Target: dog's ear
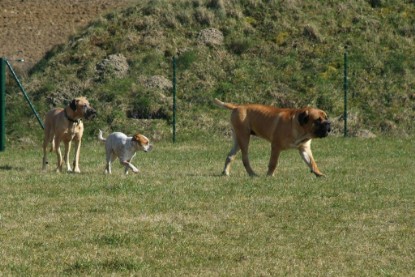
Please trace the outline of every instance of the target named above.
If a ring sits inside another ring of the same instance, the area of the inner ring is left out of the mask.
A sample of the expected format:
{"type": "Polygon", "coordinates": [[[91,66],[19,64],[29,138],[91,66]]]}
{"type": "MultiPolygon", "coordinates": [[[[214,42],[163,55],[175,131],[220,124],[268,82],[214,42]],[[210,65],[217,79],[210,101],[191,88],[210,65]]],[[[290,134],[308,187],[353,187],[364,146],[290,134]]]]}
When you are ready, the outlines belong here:
{"type": "Polygon", "coordinates": [[[140,135],[137,133],[132,137],[132,141],[137,142],[139,143],[140,141],[140,135]]]}
{"type": "Polygon", "coordinates": [[[301,112],[298,116],[298,120],[301,126],[305,125],[305,123],[306,125],[309,119],[309,114],[308,110],[305,110],[301,112]]]}
{"type": "Polygon", "coordinates": [[[76,100],[74,98],[70,104],[70,108],[74,111],[76,111],[76,106],[77,108],[76,104],[76,100]]]}

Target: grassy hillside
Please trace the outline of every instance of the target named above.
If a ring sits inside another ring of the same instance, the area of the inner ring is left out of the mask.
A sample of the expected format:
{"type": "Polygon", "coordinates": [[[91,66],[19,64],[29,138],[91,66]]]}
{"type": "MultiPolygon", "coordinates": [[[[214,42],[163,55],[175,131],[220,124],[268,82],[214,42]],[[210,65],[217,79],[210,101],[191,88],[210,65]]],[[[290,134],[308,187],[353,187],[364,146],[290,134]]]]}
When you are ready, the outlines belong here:
{"type": "MultiPolygon", "coordinates": [[[[222,134],[228,132],[227,113],[212,106],[211,100],[215,97],[234,102],[256,102],[289,107],[312,105],[326,110],[336,122],[343,112],[343,48],[348,45],[350,98],[351,134],[363,129],[397,135],[413,133],[415,116],[415,79],[414,70],[415,4],[411,1],[378,1],[356,0],[345,3],[337,1],[243,1],[201,0],[183,1],[161,0],[157,1],[142,1],[120,12],[108,14],[80,32],[64,45],[57,46],[34,68],[25,84],[41,115],[55,105],[61,106],[74,96],[83,95],[88,97],[99,113],[99,118],[86,126],[89,136],[99,128],[130,132],[134,129],[145,131],[157,140],[170,137],[171,107],[171,83],[162,87],[160,80],[164,82],[172,79],[172,57],[177,55],[178,121],[179,136],[194,135],[195,129],[202,133],[213,132],[222,134]],[[124,58],[129,66],[124,70],[109,66],[102,70],[111,55],[124,58]]],[[[22,109],[22,98],[9,90],[8,101],[8,136],[24,136],[24,130],[36,128],[37,122],[30,112],[22,109]]]]}

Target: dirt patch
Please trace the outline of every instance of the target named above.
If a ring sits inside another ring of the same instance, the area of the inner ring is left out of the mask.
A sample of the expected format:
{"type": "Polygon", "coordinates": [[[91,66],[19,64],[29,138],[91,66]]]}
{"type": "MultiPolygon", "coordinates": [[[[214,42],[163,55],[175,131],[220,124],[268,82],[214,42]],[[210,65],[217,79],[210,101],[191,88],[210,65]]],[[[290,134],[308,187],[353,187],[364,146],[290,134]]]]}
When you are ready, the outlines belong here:
{"type": "Polygon", "coordinates": [[[115,9],[119,9],[133,4],[132,0],[53,0],[0,0],[0,56],[6,57],[12,62],[17,59],[25,59],[24,64],[20,63],[20,67],[30,68],[34,65],[54,46],[60,44],[65,43],[71,35],[75,34],[79,29],[86,26],[92,21],[101,15],[105,14],[115,9]]]}

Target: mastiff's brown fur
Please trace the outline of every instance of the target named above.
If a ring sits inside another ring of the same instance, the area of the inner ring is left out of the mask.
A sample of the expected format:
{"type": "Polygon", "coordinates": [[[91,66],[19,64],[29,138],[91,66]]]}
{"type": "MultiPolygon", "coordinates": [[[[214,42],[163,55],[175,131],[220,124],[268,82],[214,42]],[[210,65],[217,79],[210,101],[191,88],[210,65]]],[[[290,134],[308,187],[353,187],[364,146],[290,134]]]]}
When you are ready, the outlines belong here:
{"type": "Polygon", "coordinates": [[[314,160],[311,149],[311,138],[325,138],[331,130],[330,123],[325,112],[321,110],[313,108],[293,109],[283,109],[270,106],[255,104],[237,105],[229,103],[225,103],[215,98],[214,102],[219,106],[231,110],[231,124],[233,128],[234,145],[228,155],[225,164],[223,175],[229,175],[230,166],[239,150],[242,152],[242,160],[247,173],[252,176],[256,175],[251,167],[248,156],[248,147],[251,134],[265,139],[271,143],[271,155],[268,167],[268,175],[273,175],[277,165],[280,152],[284,150],[294,148],[298,149],[302,158],[311,170],[317,176],[323,176],[314,160]]]}
{"type": "Polygon", "coordinates": [[[46,114],[45,121],[43,148],[43,163],[42,167],[44,171],[48,165],[47,150],[48,145],[50,142],[52,146],[50,151],[56,151],[57,157],[57,171],[62,172],[63,162],[65,161],[68,171],[72,171],[78,173],[80,172],[79,165],[79,161],[81,141],[83,135],[84,127],[82,119],[91,119],[96,116],[96,111],[91,107],[88,101],[85,97],[80,97],[72,100],[72,102],[64,108],[57,108],[53,109],[46,114]],[[68,159],[72,141],[75,141],[76,146],[75,157],[73,163],[73,169],[72,169],[68,159]],[[60,143],[63,142],[65,146],[65,150],[64,159],[62,159],[62,155],[60,149],[60,143]]]}

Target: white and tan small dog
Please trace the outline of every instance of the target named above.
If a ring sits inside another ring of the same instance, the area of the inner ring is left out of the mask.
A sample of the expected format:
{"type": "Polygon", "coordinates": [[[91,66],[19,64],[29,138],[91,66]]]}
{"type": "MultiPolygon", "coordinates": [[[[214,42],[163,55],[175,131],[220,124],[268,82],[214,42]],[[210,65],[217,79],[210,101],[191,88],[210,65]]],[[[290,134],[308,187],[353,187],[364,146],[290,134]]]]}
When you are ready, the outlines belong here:
{"type": "Polygon", "coordinates": [[[128,170],[131,169],[134,173],[138,173],[139,171],[131,162],[137,151],[141,150],[145,152],[151,151],[153,147],[150,143],[149,139],[143,135],[136,133],[133,137],[129,137],[123,133],[119,132],[115,132],[111,134],[105,139],[103,137],[103,133],[100,129],[99,132],[98,139],[105,143],[106,153],[106,166],[105,173],[111,174],[111,163],[117,158],[119,158],[121,165],[125,166],[125,174],[128,174],[128,170]]]}

